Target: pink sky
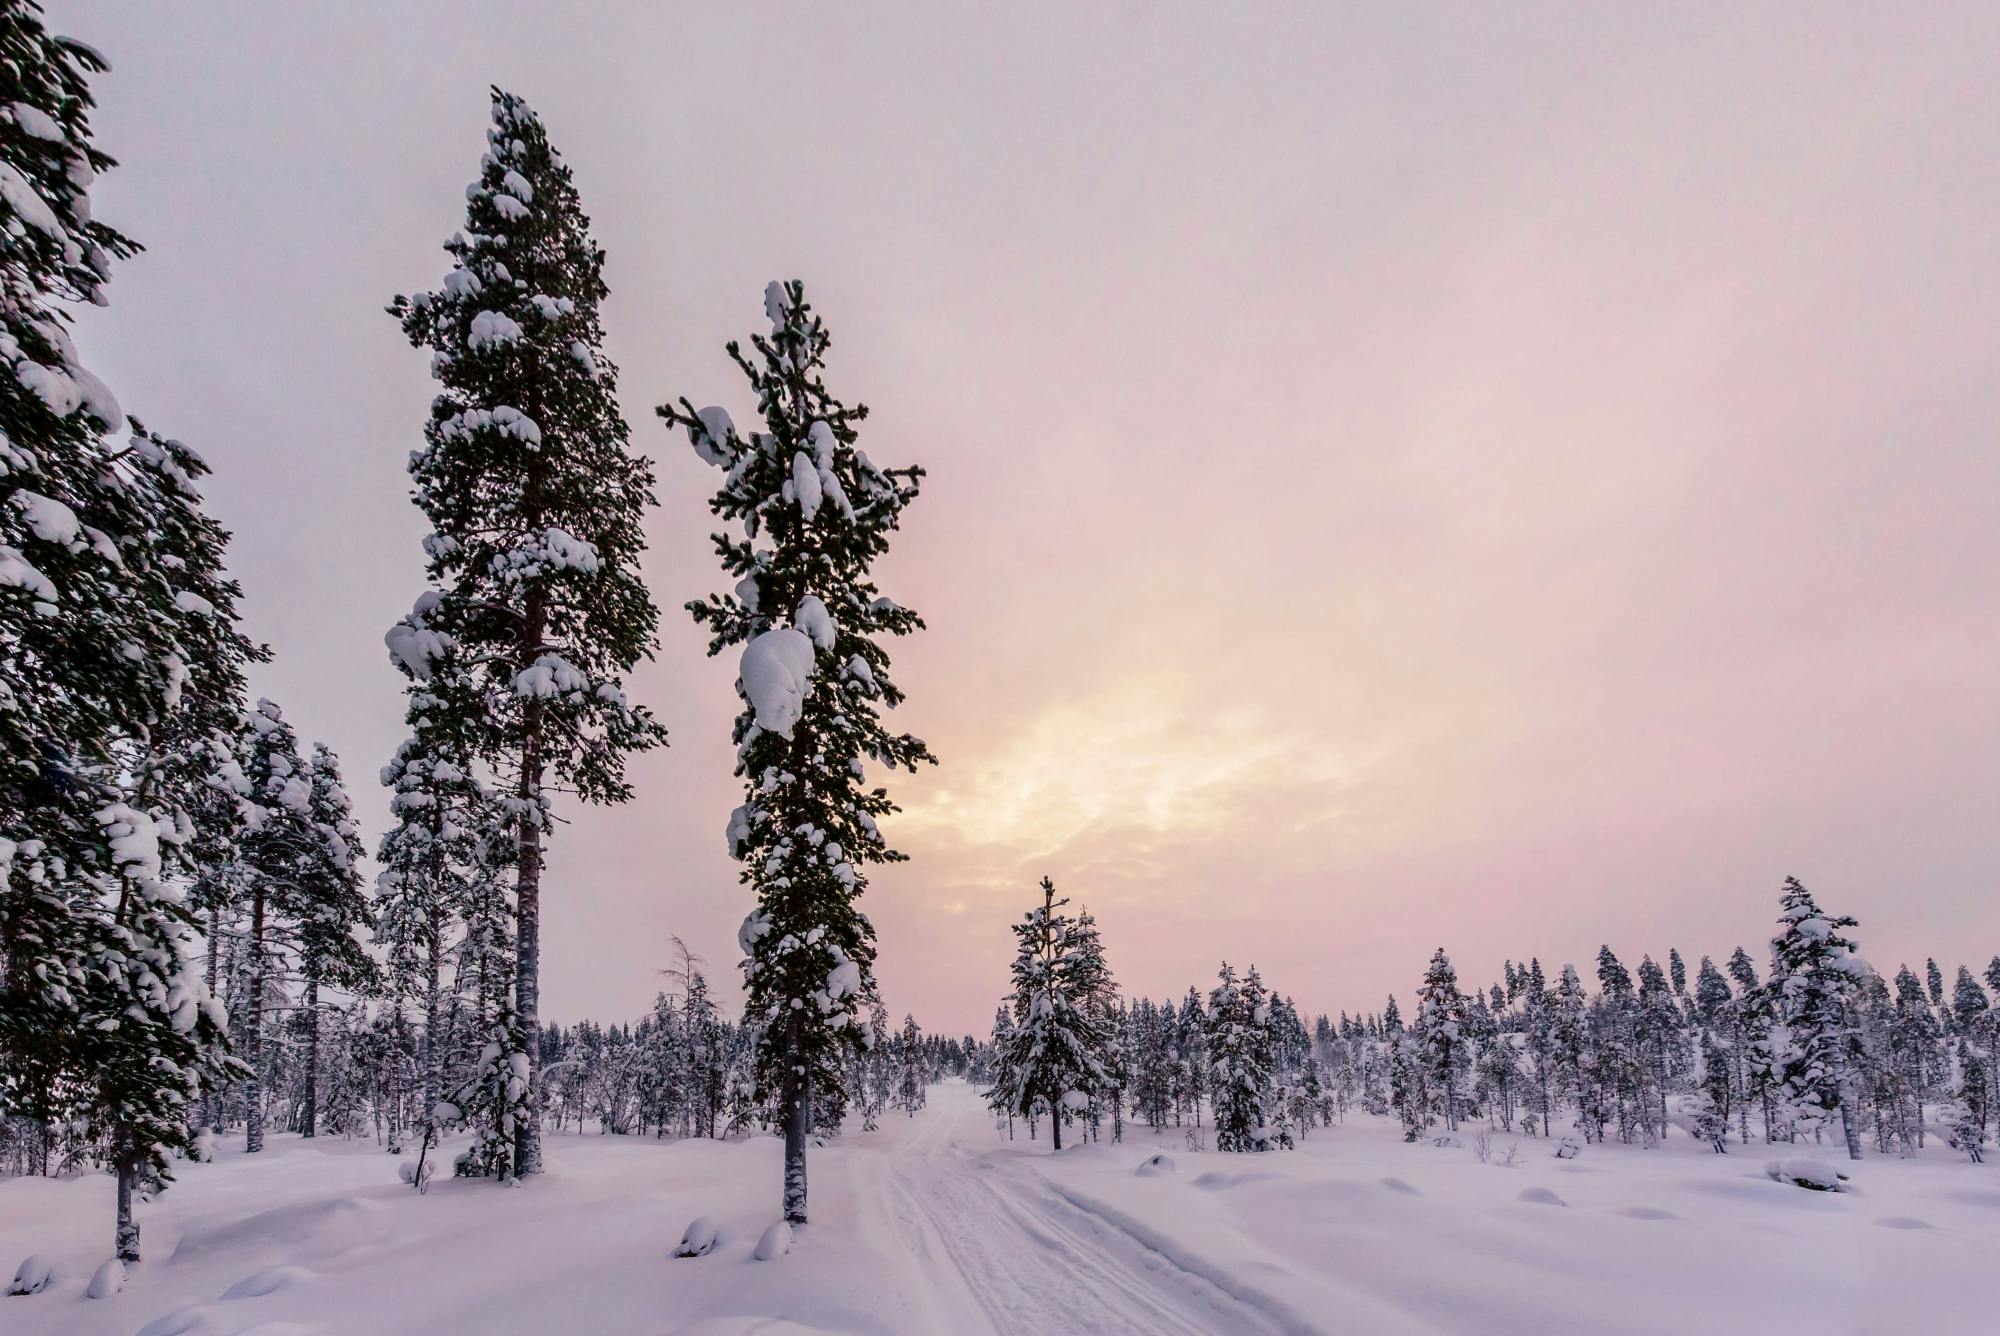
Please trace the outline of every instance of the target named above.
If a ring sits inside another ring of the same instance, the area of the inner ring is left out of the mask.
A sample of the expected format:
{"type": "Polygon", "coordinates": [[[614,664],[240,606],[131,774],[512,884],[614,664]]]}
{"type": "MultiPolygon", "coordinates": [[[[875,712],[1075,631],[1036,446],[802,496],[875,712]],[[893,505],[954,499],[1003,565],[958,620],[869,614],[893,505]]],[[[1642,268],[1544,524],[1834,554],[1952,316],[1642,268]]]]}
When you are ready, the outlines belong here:
{"type": "Polygon", "coordinates": [[[205,452],[246,587],[249,624],[278,654],[254,685],[343,755],[371,841],[387,811],[372,775],[400,738],[400,686],[379,638],[420,589],[419,526],[402,475],[432,388],[381,304],[439,279],[481,146],[489,82],[527,96],[569,160],[610,261],[606,324],[636,442],[660,461],[647,576],[664,611],[661,657],[633,685],[673,731],[673,749],[638,761],[634,805],[582,814],[558,836],[545,911],[547,1015],[630,1017],[649,1002],[676,930],[733,984],[734,929],[748,906],[726,855],[733,661],[709,661],[678,604],[721,585],[707,546],[709,472],[650,415],[671,394],[750,413],[721,343],[756,328],[767,279],[800,276],[834,330],[833,385],[874,409],[864,447],[932,472],[881,581],[933,627],[897,652],[906,726],[930,740],[944,766],[894,786],[910,810],[888,830],[914,861],[879,874],[869,896],[887,1003],[939,1029],[985,1029],[1005,982],[1009,923],[1044,872],[1097,914],[1126,987],[1159,996],[1250,961],[1310,1010],[1374,1008],[1441,944],[1479,981],[1510,957],[1758,952],[1788,872],[1859,918],[1869,958],[1982,962],[2000,947],[2000,340],[2000,12],[1985,6],[1487,6],[731,7],[129,5],[52,3],[52,22],[107,52],[99,140],[126,164],[98,189],[98,213],[146,242],[80,340],[130,410],[205,452]]]}

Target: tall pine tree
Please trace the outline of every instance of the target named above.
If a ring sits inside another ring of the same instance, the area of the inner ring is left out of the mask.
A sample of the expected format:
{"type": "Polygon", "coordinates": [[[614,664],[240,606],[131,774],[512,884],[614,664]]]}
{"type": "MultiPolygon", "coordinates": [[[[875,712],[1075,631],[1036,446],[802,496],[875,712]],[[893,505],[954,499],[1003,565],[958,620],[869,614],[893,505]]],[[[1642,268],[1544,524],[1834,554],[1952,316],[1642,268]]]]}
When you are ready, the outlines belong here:
{"type": "Polygon", "coordinates": [[[487,151],[467,195],[466,227],[444,246],[454,263],[439,291],[397,298],[390,308],[414,346],[432,349],[432,373],[440,383],[422,448],[410,462],[415,501],[434,528],[424,543],[431,588],[387,637],[393,656],[410,678],[431,684],[451,725],[507,796],[503,814],[515,844],[514,1023],[527,1067],[528,1114],[516,1120],[515,1170],[528,1175],[540,1170],[540,1130],[533,1070],[539,1019],[539,930],[545,841],[554,818],[550,796],[559,788],[586,802],[617,803],[630,798],[624,758],[665,742],[665,730],[624,695],[623,677],[654,651],[657,613],[637,571],[644,511],[654,503],[651,465],[633,452],[616,401],[616,369],[601,353],[604,254],[592,239],[569,169],[551,146],[540,120],[519,97],[494,89],[487,151]],[[433,677],[433,660],[447,653],[476,670],[433,677]]]}
{"type": "Polygon", "coordinates": [[[664,421],[685,430],[698,456],[726,474],[709,508],[743,533],[713,535],[717,555],[736,582],[732,593],[692,601],[688,610],[711,633],[709,653],[742,645],[737,688],[745,703],[733,733],[746,799],[728,821],[727,844],[757,902],[742,928],[747,1022],[761,1031],[757,1068],[764,1092],[779,1101],[786,1135],[783,1217],[801,1223],[807,1215],[806,1139],[815,1088],[835,1090],[846,1059],[861,1043],[860,1006],[873,992],[874,930],[855,903],[866,887],[865,866],[903,858],[885,843],[876,822],[896,809],[883,788],[864,785],[864,764],[911,770],[934,759],[920,738],[888,731],[880,713],[901,703],[883,640],[922,629],[919,615],[879,593],[870,571],[920,487],[921,468],[878,468],[856,444],[866,407],[847,407],[830,393],[823,377],[830,336],[797,282],[769,284],[764,297],[770,332],[752,339],[754,357],[732,342],[727,349],[754,391],[763,428],[743,439],[721,408],[696,410],[686,398],[658,410],[664,421]]]}

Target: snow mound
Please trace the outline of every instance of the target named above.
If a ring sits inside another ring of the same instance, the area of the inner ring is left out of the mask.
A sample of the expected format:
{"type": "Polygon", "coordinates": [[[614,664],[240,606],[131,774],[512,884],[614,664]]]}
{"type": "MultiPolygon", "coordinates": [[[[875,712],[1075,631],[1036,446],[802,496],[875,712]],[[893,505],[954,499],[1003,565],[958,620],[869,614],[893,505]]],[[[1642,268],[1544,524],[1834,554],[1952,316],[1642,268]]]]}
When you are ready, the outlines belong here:
{"type": "Polygon", "coordinates": [[[1902,1230],[1932,1230],[1937,1227],[1929,1221],[1914,1217],[1902,1216],[1891,1216],[1879,1219],[1876,1223],[1885,1227],[1902,1230]]]}
{"type": "Polygon", "coordinates": [[[1240,1173],[1227,1173],[1219,1171],[1207,1171],[1193,1180],[1193,1186],[1209,1191],[1217,1191],[1231,1189],[1266,1180],[1272,1177],[1271,1173],[1255,1171],[1240,1173]]]}
{"type": "Polygon", "coordinates": [[[792,726],[802,717],[804,697],[810,692],[814,665],[814,646],[806,634],[795,628],[781,628],[760,634],[747,643],[742,654],[738,677],[760,728],[790,739],[792,726]]]}
{"type": "Polygon", "coordinates": [[[1163,1153],[1158,1153],[1144,1160],[1135,1171],[1139,1176],[1148,1177],[1174,1173],[1176,1169],[1175,1160],[1163,1153]]]}
{"type": "Polygon", "coordinates": [[[32,1295],[47,1289],[57,1279],[57,1272],[50,1260],[39,1254],[33,1254],[24,1259],[18,1267],[6,1292],[10,1296],[32,1295]]]}
{"type": "Polygon", "coordinates": [[[350,1197],[334,1197],[287,1204],[224,1223],[208,1230],[190,1231],[178,1242],[171,1260],[178,1263],[207,1254],[272,1243],[321,1245],[321,1253],[337,1252],[367,1240],[370,1234],[361,1203],[350,1197]]]}
{"type": "Polygon", "coordinates": [[[1766,1176],[1774,1181],[1787,1183],[1813,1191],[1836,1192],[1847,1192],[1848,1176],[1824,1162],[1805,1158],[1793,1158],[1768,1162],[1765,1167],[1766,1176]]]}
{"type": "Polygon", "coordinates": [[[1615,1213],[1626,1218],[1645,1221],[1666,1221],[1677,1220],[1682,1218],[1673,1212],[1659,1208],[1644,1206],[1637,1206],[1618,1209],[1615,1213]]]}
{"type": "Polygon", "coordinates": [[[316,1278],[314,1273],[298,1266],[280,1265],[257,1272],[233,1284],[220,1297],[225,1300],[261,1297],[298,1283],[316,1278]]]}
{"type": "Polygon", "coordinates": [[[702,1216],[694,1219],[686,1228],[672,1255],[678,1258],[687,1258],[703,1256],[713,1252],[723,1240],[723,1232],[709,1216],[702,1216]]]}
{"type": "Polygon", "coordinates": [[[1552,1190],[1547,1188],[1536,1187],[1521,1190],[1517,1195],[1517,1200],[1527,1203],[1560,1206],[1567,1206],[1566,1202],[1552,1190]]]}
{"type": "Polygon", "coordinates": [[[85,1292],[85,1297],[93,1299],[107,1298],[119,1292],[124,1286],[126,1274],[123,1264],[114,1257],[105,1261],[96,1271],[85,1292]]]}
{"type": "Polygon", "coordinates": [[[1379,1180],[1381,1186],[1396,1192],[1413,1196],[1423,1196],[1422,1192],[1417,1188],[1399,1176],[1387,1176],[1379,1180]]]}
{"type": "Polygon", "coordinates": [[[791,1248],[793,1236],[789,1223],[780,1219],[765,1230],[753,1252],[753,1260],[764,1261],[774,1260],[787,1254],[791,1248]]]}
{"type": "Polygon", "coordinates": [[[208,1311],[202,1306],[192,1306],[180,1309],[155,1319],[139,1329],[135,1336],[186,1336],[190,1333],[200,1332],[207,1328],[206,1316],[208,1311]]]}

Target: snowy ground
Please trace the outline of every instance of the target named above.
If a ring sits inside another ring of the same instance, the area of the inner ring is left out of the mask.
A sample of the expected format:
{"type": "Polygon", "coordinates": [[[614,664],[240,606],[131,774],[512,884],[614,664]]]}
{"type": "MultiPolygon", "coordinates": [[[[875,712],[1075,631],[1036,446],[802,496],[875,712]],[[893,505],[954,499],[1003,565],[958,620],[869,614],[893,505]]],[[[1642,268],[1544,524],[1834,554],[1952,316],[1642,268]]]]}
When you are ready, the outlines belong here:
{"type": "Polygon", "coordinates": [[[1174,1168],[1142,1175],[1152,1139],[1064,1151],[997,1134],[972,1089],[936,1086],[927,1110],[813,1154],[813,1224],[778,1263],[749,1259],[777,1201],[777,1142],[676,1142],[570,1135],[550,1141],[550,1172],[521,1190],[439,1179],[423,1198],[398,1183],[395,1162],[371,1143],[275,1138],[266,1154],[192,1167],[165,1198],[141,1209],[147,1257],[119,1296],[92,1302],[82,1290],[109,1251],[110,1179],[0,1181],[0,1266],[43,1252],[61,1275],[43,1295],[0,1299],[0,1331],[12,1336],[365,1333],[688,1333],[692,1336],[884,1333],[1450,1333],[1992,1332],[1993,1265],[2000,1256],[2000,1166],[1975,1167],[1947,1152],[1918,1161],[1867,1160],[1854,1169],[1854,1192],[1833,1197],[1767,1181],[1757,1151],[1716,1158],[1681,1137],[1655,1151],[1593,1147],[1571,1163],[1528,1140],[1515,1167],[1479,1162],[1471,1149],[1404,1145],[1391,1124],[1366,1118],[1312,1136],[1300,1152],[1259,1157],[1188,1153],[1177,1134],[1157,1139],[1174,1168]],[[705,1259],[669,1258],[685,1224],[704,1213],[723,1223],[728,1241],[705,1259]]]}

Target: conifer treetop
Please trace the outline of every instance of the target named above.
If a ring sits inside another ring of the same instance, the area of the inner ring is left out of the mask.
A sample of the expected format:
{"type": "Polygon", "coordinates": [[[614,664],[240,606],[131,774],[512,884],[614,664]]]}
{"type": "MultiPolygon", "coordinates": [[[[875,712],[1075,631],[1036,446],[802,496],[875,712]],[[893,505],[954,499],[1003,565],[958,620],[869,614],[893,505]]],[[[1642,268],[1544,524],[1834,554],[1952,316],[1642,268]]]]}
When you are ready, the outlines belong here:
{"type": "Polygon", "coordinates": [[[920,616],[880,592],[870,572],[920,488],[921,468],[879,468],[857,444],[867,410],[835,399],[823,377],[831,336],[796,281],[768,285],[763,302],[770,332],[727,348],[754,393],[763,429],[740,435],[727,411],[680,400],[657,410],[665,422],[684,431],[697,457],[724,474],[709,509],[741,531],[711,536],[724,571],[736,580],[732,592],[692,600],[687,609],[711,634],[710,655],[741,645],[738,690],[744,704],[732,731],[747,798],[729,817],[726,840],[758,902],[741,930],[750,1021],[771,1027],[760,1063],[768,1082],[780,1060],[825,1079],[836,1079],[835,1054],[860,1042],[859,1007],[873,992],[874,930],[853,902],[866,887],[865,866],[902,859],[883,839],[877,821],[896,810],[885,789],[862,783],[867,764],[911,771],[935,759],[920,738],[888,730],[881,713],[902,703],[883,640],[923,628],[920,616]],[[775,1033],[780,1017],[796,1040],[775,1033]]]}
{"type": "Polygon", "coordinates": [[[431,588],[385,638],[395,663],[439,698],[438,723],[455,713],[459,730],[518,738],[526,709],[559,717],[564,743],[545,751],[556,778],[589,802],[621,802],[630,797],[623,756],[664,743],[665,733],[646,709],[627,701],[621,677],[656,649],[657,612],[638,573],[644,510],[654,502],[652,465],[629,449],[629,431],[616,405],[616,368],[602,352],[603,253],[593,240],[572,177],[536,115],[521,98],[494,88],[488,142],[478,178],[467,189],[466,227],[444,245],[454,262],[440,289],[397,298],[389,308],[413,344],[432,349],[432,372],[440,384],[422,449],[412,454],[413,499],[434,527],[423,542],[431,588]],[[454,655],[460,671],[438,675],[439,664],[454,655]]]}

